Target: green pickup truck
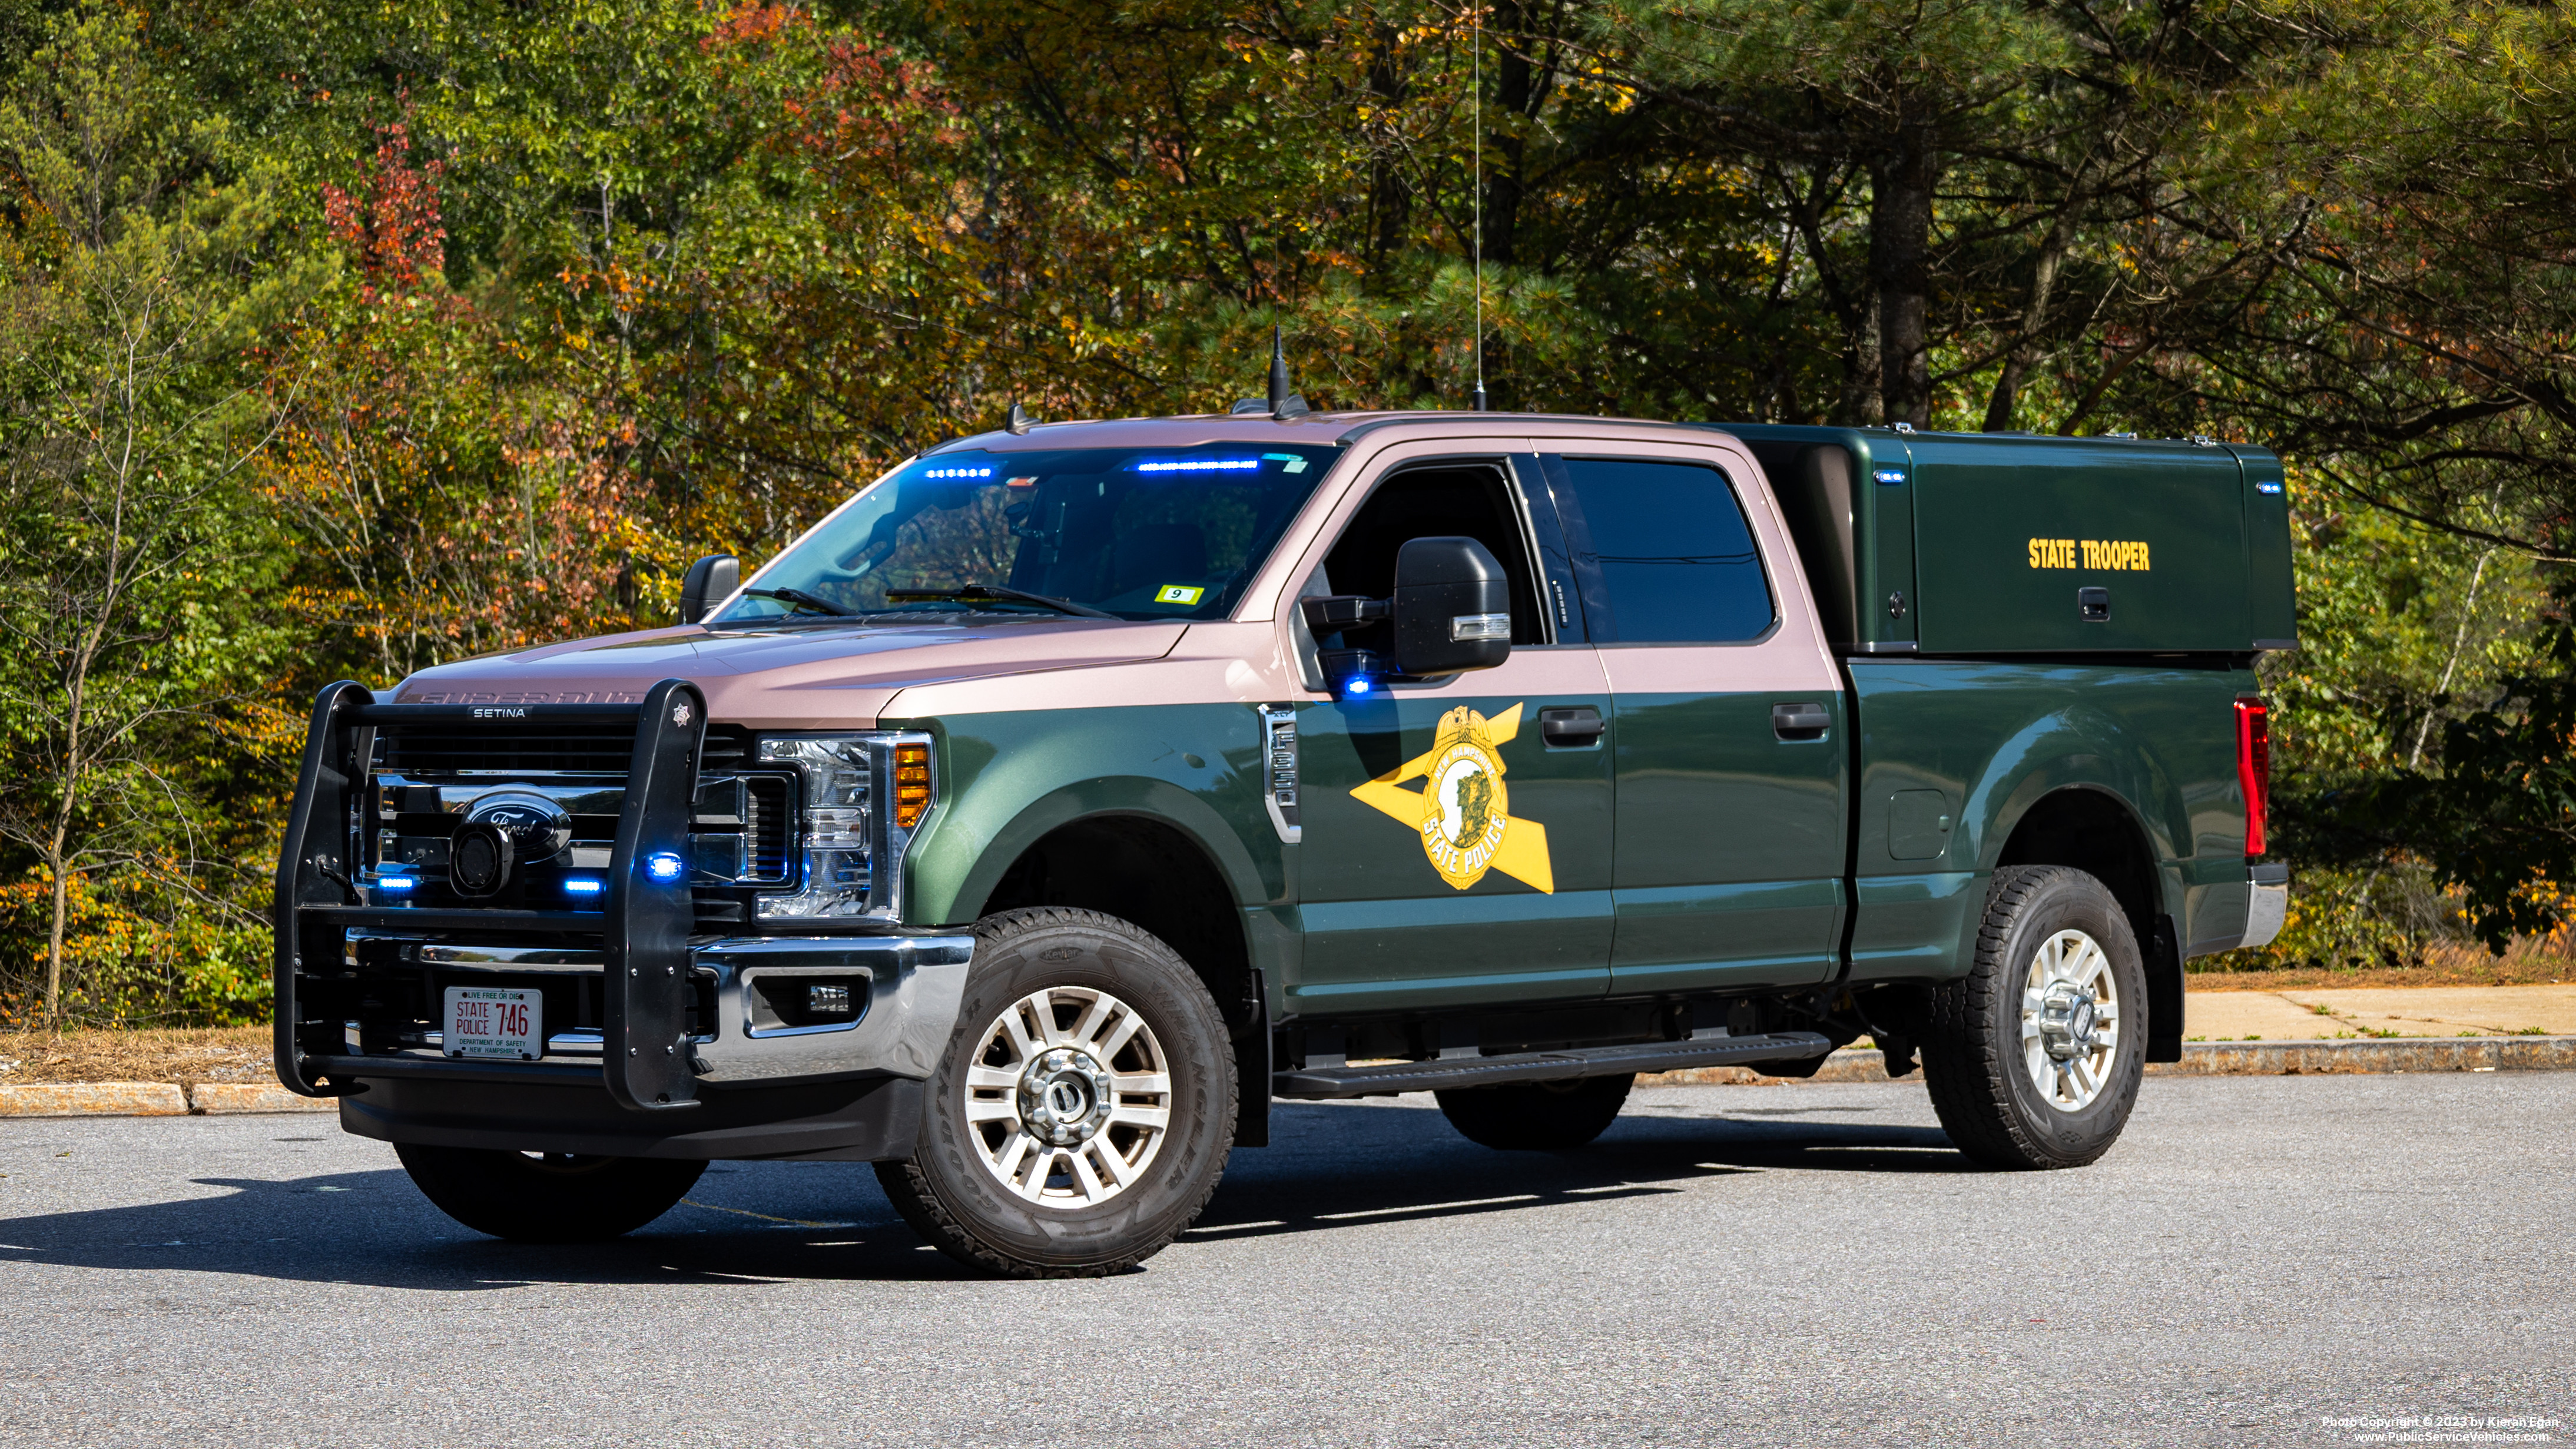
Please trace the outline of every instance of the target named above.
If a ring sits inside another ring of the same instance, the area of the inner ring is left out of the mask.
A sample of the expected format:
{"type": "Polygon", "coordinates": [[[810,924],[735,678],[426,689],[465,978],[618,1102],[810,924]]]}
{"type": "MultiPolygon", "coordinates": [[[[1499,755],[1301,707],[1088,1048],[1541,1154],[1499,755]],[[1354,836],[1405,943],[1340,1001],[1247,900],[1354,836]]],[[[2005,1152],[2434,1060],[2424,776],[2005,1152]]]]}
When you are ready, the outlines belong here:
{"type": "Polygon", "coordinates": [[[424,1194],[466,1226],[513,1239],[572,1242],[630,1232],[669,1209],[713,1158],[870,1160],[903,1216],[945,1253],[1000,1274],[1093,1275],[1128,1267],[1173,1240],[1209,1200],[1230,1149],[1265,1144],[1273,1102],[1429,1091],[1464,1136],[1497,1149],[1572,1150],[1609,1127],[1638,1074],[1728,1063],[1794,1078],[1865,1036],[1897,1076],[1920,1068],[1953,1143],[1994,1167],[2079,1167],[2113,1144],[2150,1062],[2180,1057],[2186,958],[2269,940],[2284,918],[2286,867],[2264,861],[2268,736],[2253,660],[2295,642],[2288,524],[2278,460],[2211,440],[2071,439],[1471,413],[1317,413],[1277,396],[1216,415],[1027,426],[941,444],[862,490],[745,582],[722,555],[691,569],[679,626],[462,662],[415,673],[384,699],[344,681],[318,698],[276,885],[276,1070],[291,1089],[336,1097],[345,1130],[389,1141],[424,1194]]]}

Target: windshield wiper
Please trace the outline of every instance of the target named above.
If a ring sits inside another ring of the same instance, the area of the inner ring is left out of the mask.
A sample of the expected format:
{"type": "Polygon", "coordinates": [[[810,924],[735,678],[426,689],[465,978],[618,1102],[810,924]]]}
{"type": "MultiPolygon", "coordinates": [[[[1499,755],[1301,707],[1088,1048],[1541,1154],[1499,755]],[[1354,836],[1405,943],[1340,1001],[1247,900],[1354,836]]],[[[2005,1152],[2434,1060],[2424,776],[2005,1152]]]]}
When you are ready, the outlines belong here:
{"type": "Polygon", "coordinates": [[[774,599],[790,605],[837,617],[855,617],[851,613],[815,595],[791,588],[749,588],[741,591],[744,595],[774,599]]]}
{"type": "Polygon", "coordinates": [[[997,600],[1030,603],[1079,617],[1118,620],[1120,616],[1069,601],[1002,586],[973,584],[950,590],[910,589],[889,589],[883,594],[888,602],[997,600]]]}

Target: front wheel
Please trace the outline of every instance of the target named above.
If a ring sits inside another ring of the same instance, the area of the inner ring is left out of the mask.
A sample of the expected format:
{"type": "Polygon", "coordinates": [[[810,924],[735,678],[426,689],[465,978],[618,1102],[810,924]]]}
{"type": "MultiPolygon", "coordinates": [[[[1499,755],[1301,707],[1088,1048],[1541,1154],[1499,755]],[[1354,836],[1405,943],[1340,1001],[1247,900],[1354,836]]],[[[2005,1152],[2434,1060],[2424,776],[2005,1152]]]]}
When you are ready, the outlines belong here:
{"type": "Polygon", "coordinates": [[[2069,867],[1999,868],[1991,882],[1974,964],[1968,976],[1934,989],[1923,1058],[1927,1087],[1940,1120],[1955,1145],[1973,1159],[1998,1168],[2043,1169],[2088,1165],[2109,1149],[2126,1123],[2141,1083],[2148,1029],[2143,962],[2132,930],[2117,900],[2097,878],[2069,867]]]}
{"type": "Polygon", "coordinates": [[[680,1202],[705,1170],[706,1162],[521,1152],[396,1144],[397,1156],[417,1187],[444,1213],[474,1231],[513,1241],[558,1244],[602,1241],[625,1235],[657,1219],[680,1202]]]}
{"type": "Polygon", "coordinates": [[[947,1255],[983,1271],[1028,1278],[1098,1276],[1128,1268],[1169,1244],[1194,1220],[1214,1190],[1232,1142],[1239,1088],[1224,1018],[1198,975],[1162,941],[1130,923],[1089,910],[1039,908],[1002,913],[978,924],[976,952],[945,1055],[927,1087],[915,1155],[875,1168],[892,1203],[915,1229],[947,1255]]]}
{"type": "Polygon", "coordinates": [[[1436,1091],[1435,1096],[1444,1115],[1463,1136],[1483,1146],[1504,1150],[1562,1151],[1584,1146],[1606,1131],[1619,1114],[1633,1085],[1633,1073],[1559,1081],[1512,1084],[1436,1091]]]}

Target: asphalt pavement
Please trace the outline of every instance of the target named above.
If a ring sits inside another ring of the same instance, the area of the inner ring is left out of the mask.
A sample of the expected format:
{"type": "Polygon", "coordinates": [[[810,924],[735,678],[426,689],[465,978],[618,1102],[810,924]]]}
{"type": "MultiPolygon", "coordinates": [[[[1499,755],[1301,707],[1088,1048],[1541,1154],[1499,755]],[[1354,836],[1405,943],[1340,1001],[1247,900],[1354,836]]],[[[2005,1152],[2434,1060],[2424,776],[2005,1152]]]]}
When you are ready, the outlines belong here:
{"type": "Polygon", "coordinates": [[[1241,1151],[1200,1227],[1135,1273],[1103,1281],[1012,1283],[973,1279],[913,1239],[858,1164],[717,1164],[685,1205],[630,1240],[581,1249],[515,1247],[467,1233],[425,1204],[385,1148],[315,1117],[27,1120],[0,1127],[0,1443],[60,1445],[996,1445],[2310,1445],[2497,1434],[2576,1442],[2575,1073],[2151,1079],[2124,1141],[2093,1169],[2035,1175],[1981,1172],[1952,1152],[1915,1084],[1673,1088],[1641,1093],[1602,1143],[1570,1155],[1493,1153],[1460,1140],[1427,1100],[1282,1106],[1273,1148],[1241,1151]]]}

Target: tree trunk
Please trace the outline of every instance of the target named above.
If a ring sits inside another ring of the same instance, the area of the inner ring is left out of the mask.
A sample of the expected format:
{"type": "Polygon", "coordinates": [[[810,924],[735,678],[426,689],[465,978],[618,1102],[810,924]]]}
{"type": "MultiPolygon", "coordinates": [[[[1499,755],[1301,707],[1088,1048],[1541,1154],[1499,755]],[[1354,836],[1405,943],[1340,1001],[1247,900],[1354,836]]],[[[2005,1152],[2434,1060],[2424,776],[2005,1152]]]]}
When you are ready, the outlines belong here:
{"type": "Polygon", "coordinates": [[[2071,241],[2079,208],[2072,194],[2042,244],[2034,263],[2033,279],[2017,329],[2015,345],[2008,354],[1990,399],[1982,430],[1988,432],[2011,431],[2021,381],[2041,353],[2039,341],[2053,298],[2054,284],[2071,241]]]}
{"type": "Polygon", "coordinates": [[[62,1028],[61,1003],[62,969],[68,910],[67,889],[69,872],[58,832],[53,850],[49,852],[48,863],[52,873],[51,915],[44,1013],[47,1026],[56,1032],[62,1028]]]}
{"type": "MultiPolygon", "coordinates": [[[[1495,137],[1487,151],[1500,162],[1487,172],[1483,214],[1483,254],[1488,261],[1507,265],[1517,263],[1517,222],[1525,191],[1521,173],[1526,144],[1519,125],[1495,137]]],[[[1528,22],[1522,5],[1507,3],[1496,8],[1493,21],[1505,37],[1490,60],[1496,83],[1490,115],[1524,119],[1534,111],[1534,68],[1517,44],[1528,22]]]]}
{"type": "MultiPolygon", "coordinates": [[[[1372,221],[1368,278],[1372,291],[1383,286],[1387,269],[1406,244],[1411,221],[1412,189],[1396,158],[1381,144],[1372,148],[1370,202],[1372,221]]],[[[1368,88],[1373,97],[1390,107],[1406,99],[1410,89],[1407,76],[1398,69],[1397,48],[1400,38],[1393,26],[1380,25],[1368,74],[1368,88]]]]}
{"type": "Polygon", "coordinates": [[[1884,421],[1929,427],[1930,393],[1927,320],[1933,191],[1939,168],[1928,127],[1900,122],[1888,148],[1871,163],[1870,251],[1872,278],[1878,297],[1879,389],[1884,421]]]}

